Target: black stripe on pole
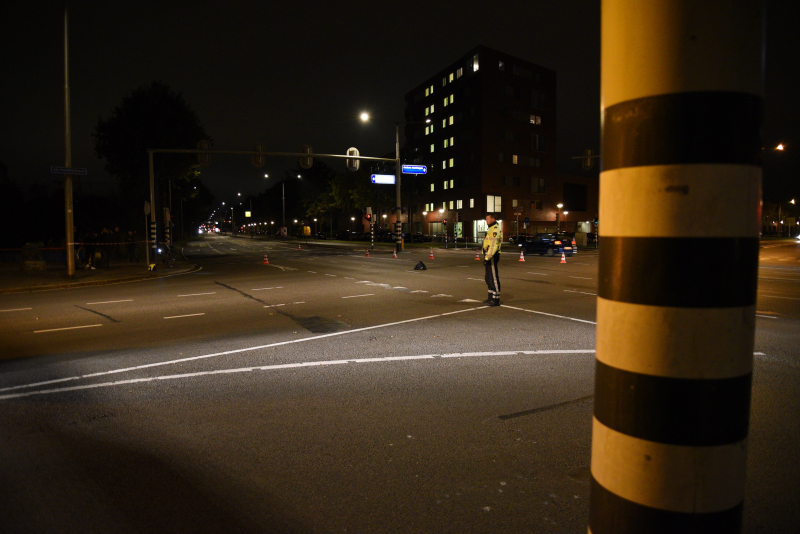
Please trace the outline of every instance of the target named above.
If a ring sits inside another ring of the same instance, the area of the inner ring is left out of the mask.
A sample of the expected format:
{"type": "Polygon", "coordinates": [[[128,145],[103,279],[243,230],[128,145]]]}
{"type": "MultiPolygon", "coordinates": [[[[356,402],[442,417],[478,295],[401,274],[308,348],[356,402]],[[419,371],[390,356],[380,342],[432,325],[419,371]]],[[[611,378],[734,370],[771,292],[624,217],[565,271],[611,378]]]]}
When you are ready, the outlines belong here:
{"type": "Polygon", "coordinates": [[[636,304],[690,308],[717,308],[750,306],[756,303],[759,238],[676,238],[604,236],[604,248],[599,260],[599,274],[598,295],[606,299],[636,304]]]}
{"type": "Polygon", "coordinates": [[[593,534],[639,534],[643,533],[654,534],[703,534],[740,532],[742,519],[742,503],[724,511],[708,513],[686,513],[662,510],[642,505],[620,497],[608,490],[591,477],[589,526],[593,534]]]}
{"type": "Polygon", "coordinates": [[[596,364],[594,417],[604,425],[618,432],[641,439],[666,444],[688,446],[720,446],[739,442],[747,437],[752,373],[737,377],[722,379],[682,379],[648,375],[622,370],[605,364],[598,360],[596,364]]]}
{"type": "Polygon", "coordinates": [[[639,166],[707,163],[761,165],[761,147],[762,98],[748,93],[709,91],[668,94],[631,100],[608,107],[604,111],[602,154],[602,170],[639,166]]]}

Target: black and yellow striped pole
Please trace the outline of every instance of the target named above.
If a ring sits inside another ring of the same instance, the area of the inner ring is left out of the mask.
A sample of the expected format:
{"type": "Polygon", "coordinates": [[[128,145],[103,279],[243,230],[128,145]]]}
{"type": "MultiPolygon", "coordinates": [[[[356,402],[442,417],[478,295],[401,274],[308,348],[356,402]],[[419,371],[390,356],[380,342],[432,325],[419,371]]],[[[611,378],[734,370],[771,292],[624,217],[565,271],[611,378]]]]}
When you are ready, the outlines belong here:
{"type": "Polygon", "coordinates": [[[601,242],[597,337],[596,391],[593,423],[589,530],[592,534],[676,532],[740,532],[741,526],[753,356],[758,255],[762,99],[763,7],[757,0],[602,0],[602,168],[600,183],[601,242]]]}

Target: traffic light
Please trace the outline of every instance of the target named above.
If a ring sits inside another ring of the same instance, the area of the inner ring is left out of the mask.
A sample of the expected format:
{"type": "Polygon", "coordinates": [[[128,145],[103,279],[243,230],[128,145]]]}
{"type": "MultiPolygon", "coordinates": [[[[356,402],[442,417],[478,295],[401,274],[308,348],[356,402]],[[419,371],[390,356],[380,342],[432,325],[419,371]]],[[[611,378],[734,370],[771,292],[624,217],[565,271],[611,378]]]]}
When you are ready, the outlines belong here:
{"type": "Polygon", "coordinates": [[[371,222],[372,218],[372,214],[370,213],[368,213],[364,215],[364,218],[369,222],[371,222]]]}
{"type": "Polygon", "coordinates": [[[445,226],[447,223],[447,221],[448,220],[444,219],[443,218],[442,222],[445,226]]]}

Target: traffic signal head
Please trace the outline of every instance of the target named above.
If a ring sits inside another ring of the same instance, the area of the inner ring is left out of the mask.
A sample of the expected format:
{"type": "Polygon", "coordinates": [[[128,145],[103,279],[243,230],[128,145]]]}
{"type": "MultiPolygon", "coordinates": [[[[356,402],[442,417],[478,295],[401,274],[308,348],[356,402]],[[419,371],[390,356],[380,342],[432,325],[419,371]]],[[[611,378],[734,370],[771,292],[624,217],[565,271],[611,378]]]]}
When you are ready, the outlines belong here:
{"type": "Polygon", "coordinates": [[[373,214],[368,213],[364,216],[367,221],[371,221],[372,215],[373,214]]]}

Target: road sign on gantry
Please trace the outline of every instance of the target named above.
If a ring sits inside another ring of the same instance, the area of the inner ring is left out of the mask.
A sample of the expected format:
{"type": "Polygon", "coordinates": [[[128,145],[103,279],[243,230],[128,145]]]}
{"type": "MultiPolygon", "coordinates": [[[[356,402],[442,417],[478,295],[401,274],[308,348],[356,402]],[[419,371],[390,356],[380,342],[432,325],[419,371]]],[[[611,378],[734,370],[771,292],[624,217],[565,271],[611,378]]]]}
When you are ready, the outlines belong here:
{"type": "MultiPolygon", "coordinates": [[[[300,166],[304,169],[308,169],[312,167],[313,163],[313,157],[307,156],[300,156],[300,166]]],[[[312,149],[310,145],[303,145],[301,148],[301,153],[306,154],[313,154],[312,149]]]]}
{"type": "MultiPolygon", "coordinates": [[[[351,171],[357,171],[360,166],[360,160],[354,159],[346,159],[346,164],[347,168],[351,171]]],[[[352,147],[347,150],[347,156],[359,156],[360,154],[358,148],[352,147]]]]}

